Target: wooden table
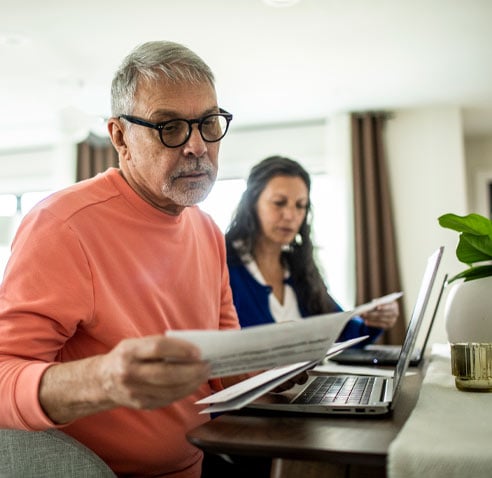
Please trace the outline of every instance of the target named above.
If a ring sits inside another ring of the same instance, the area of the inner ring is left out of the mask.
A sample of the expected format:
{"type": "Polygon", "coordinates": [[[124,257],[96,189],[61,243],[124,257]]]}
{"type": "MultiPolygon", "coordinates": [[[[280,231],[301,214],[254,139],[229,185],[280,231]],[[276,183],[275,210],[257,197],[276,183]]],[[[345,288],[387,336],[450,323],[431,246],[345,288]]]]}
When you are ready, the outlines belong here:
{"type": "Polygon", "coordinates": [[[272,478],[309,477],[386,477],[386,462],[388,447],[405,422],[416,403],[426,364],[422,367],[413,369],[417,373],[406,377],[398,404],[392,415],[379,418],[346,418],[338,416],[287,415],[269,414],[253,410],[225,414],[189,432],[187,436],[189,441],[201,449],[213,453],[271,457],[273,461],[271,474],[272,478]]]}

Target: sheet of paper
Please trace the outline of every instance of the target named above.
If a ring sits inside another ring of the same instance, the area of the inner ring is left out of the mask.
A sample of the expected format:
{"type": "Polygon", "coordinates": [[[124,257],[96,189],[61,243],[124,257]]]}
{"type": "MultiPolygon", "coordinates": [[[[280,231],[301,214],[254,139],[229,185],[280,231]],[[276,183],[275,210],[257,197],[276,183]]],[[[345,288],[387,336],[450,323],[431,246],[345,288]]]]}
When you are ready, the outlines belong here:
{"type": "Polygon", "coordinates": [[[357,306],[354,310],[354,315],[359,315],[374,309],[375,308],[380,305],[390,303],[394,301],[403,296],[403,291],[393,293],[374,299],[368,303],[357,306]]]}
{"type": "Polygon", "coordinates": [[[315,366],[310,373],[317,374],[342,374],[363,375],[393,377],[395,368],[389,369],[378,368],[373,366],[370,367],[342,365],[328,360],[315,366]]]}
{"type": "Polygon", "coordinates": [[[356,344],[365,340],[370,336],[368,335],[361,336],[341,342],[335,342],[330,348],[327,352],[325,357],[321,359],[328,359],[336,355],[347,348],[351,347],[356,344]]]}
{"type": "Polygon", "coordinates": [[[255,371],[270,369],[281,366],[306,361],[321,360],[340,334],[347,321],[354,316],[372,309],[381,304],[391,302],[402,294],[396,293],[379,298],[350,311],[314,316],[295,321],[255,326],[239,330],[173,330],[166,333],[170,337],[174,337],[192,342],[200,348],[203,360],[209,361],[211,365],[211,378],[228,376],[255,371]]]}
{"type": "MultiPolygon", "coordinates": [[[[255,385],[254,381],[247,384],[241,393],[232,394],[232,398],[222,400],[215,402],[207,408],[200,411],[199,413],[216,413],[228,411],[237,410],[243,407],[293,377],[306,370],[316,365],[317,361],[304,362],[277,368],[263,373],[251,379],[261,378],[267,378],[267,383],[255,385]],[[265,374],[269,377],[259,377],[265,374]]],[[[206,398],[213,398],[212,395],[206,398]]]]}
{"type": "MultiPolygon", "coordinates": [[[[296,363],[268,370],[264,372],[242,381],[223,390],[212,394],[204,398],[199,400],[195,403],[199,404],[224,402],[240,396],[251,389],[264,385],[268,385],[278,378],[284,378],[292,372],[300,373],[300,371],[307,370],[306,366],[310,365],[310,368],[314,367],[320,362],[316,361],[296,363]]],[[[367,338],[367,336],[362,337],[335,344],[328,350],[326,357],[332,356],[344,349],[349,347],[367,338]]]]}
{"type": "Polygon", "coordinates": [[[201,350],[202,358],[211,363],[211,378],[230,376],[253,371],[264,370],[299,362],[321,360],[338,337],[347,321],[354,315],[352,311],[310,317],[302,320],[256,326],[238,330],[224,330],[220,331],[200,330],[175,330],[167,332],[167,336],[179,338],[196,344],[201,350]]]}
{"type": "MultiPolygon", "coordinates": [[[[214,404],[199,413],[212,413],[236,410],[241,408],[266,393],[274,389],[281,384],[302,372],[314,368],[319,361],[312,361],[310,362],[303,362],[275,368],[264,372],[227,388],[219,392],[210,395],[194,403],[197,404],[214,404]]],[[[364,340],[368,336],[365,336],[334,344],[327,352],[326,357],[332,356],[344,349],[364,340]]]]}

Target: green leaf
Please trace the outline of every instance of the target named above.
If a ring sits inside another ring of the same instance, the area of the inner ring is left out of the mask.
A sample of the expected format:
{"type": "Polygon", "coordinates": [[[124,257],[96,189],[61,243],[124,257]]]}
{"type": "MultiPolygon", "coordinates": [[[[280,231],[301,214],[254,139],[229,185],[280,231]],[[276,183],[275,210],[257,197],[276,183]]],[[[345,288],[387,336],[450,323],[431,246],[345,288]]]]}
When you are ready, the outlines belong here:
{"type": "Polygon", "coordinates": [[[453,214],[447,214],[443,215],[438,218],[439,223],[442,227],[451,229],[460,232],[465,232],[474,235],[482,235],[489,236],[492,240],[492,222],[488,219],[478,214],[473,213],[466,216],[460,216],[453,214]]]}
{"type": "Polygon", "coordinates": [[[463,279],[466,281],[475,280],[486,277],[492,276],[492,265],[484,265],[480,266],[472,267],[456,275],[449,280],[448,279],[448,283],[452,282],[459,279],[463,279]]]}
{"type": "Polygon", "coordinates": [[[460,232],[458,245],[456,249],[456,255],[459,261],[472,267],[458,274],[447,282],[451,282],[462,278],[466,281],[479,279],[485,277],[492,276],[492,264],[475,265],[478,263],[492,260],[492,221],[478,214],[473,213],[466,216],[460,216],[453,214],[444,214],[438,218],[439,224],[443,227],[451,229],[460,232]]]}
{"type": "Polygon", "coordinates": [[[463,232],[460,236],[460,239],[456,251],[457,259],[466,264],[471,265],[474,263],[492,259],[492,240],[487,236],[478,236],[463,232]]]}

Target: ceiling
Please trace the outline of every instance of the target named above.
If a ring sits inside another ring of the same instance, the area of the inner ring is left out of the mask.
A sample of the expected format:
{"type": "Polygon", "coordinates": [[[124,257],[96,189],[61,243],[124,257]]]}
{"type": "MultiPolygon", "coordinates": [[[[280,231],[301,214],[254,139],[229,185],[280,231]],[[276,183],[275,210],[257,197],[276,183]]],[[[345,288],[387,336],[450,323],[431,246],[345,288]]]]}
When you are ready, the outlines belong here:
{"type": "Polygon", "coordinates": [[[215,71],[220,105],[235,114],[233,126],[319,119],[341,111],[405,108],[448,105],[463,108],[466,131],[470,133],[492,132],[492,0],[299,0],[289,7],[270,7],[262,0],[143,0],[128,2],[117,0],[85,0],[76,4],[69,0],[22,0],[0,0],[0,145],[10,130],[23,131],[16,138],[16,144],[28,142],[57,126],[72,132],[90,119],[92,129],[97,129],[95,118],[109,116],[109,91],[112,74],[124,56],[137,44],[153,39],[167,39],[183,43],[198,53],[215,71]]]}

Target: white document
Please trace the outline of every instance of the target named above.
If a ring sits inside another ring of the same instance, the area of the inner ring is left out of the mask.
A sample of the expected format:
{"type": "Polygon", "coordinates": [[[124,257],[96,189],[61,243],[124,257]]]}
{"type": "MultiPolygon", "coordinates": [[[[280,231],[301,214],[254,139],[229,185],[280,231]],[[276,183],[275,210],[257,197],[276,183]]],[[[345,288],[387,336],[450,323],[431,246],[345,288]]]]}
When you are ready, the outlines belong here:
{"type": "Polygon", "coordinates": [[[371,310],[381,304],[391,302],[400,297],[402,293],[394,293],[374,300],[350,311],[319,315],[293,321],[255,326],[237,330],[174,330],[166,332],[167,336],[181,339],[195,344],[200,348],[203,360],[211,362],[211,378],[228,376],[255,371],[271,369],[277,367],[302,362],[321,361],[339,336],[349,318],[371,310]]]}
{"type": "Polygon", "coordinates": [[[359,315],[370,311],[376,308],[377,306],[393,302],[394,301],[403,296],[403,292],[395,292],[375,299],[365,304],[358,306],[354,309],[354,315],[359,315]]]}
{"type": "Polygon", "coordinates": [[[195,402],[196,404],[211,403],[210,406],[200,411],[201,414],[208,413],[215,413],[236,410],[241,408],[295,376],[306,370],[316,365],[316,361],[298,363],[272,369],[231,386],[220,392],[210,395],[199,401],[195,402]]]}
{"type": "MultiPolygon", "coordinates": [[[[235,410],[239,409],[288,380],[304,371],[308,370],[314,367],[318,364],[318,360],[313,360],[274,368],[252,377],[195,402],[197,404],[213,404],[199,413],[214,413],[235,410]]],[[[331,347],[326,355],[327,358],[335,355],[342,350],[351,346],[367,338],[367,336],[363,336],[340,343],[336,343],[331,347]]]]}
{"type": "Polygon", "coordinates": [[[310,373],[319,375],[332,374],[343,374],[372,376],[393,377],[394,375],[394,368],[383,368],[371,366],[359,366],[343,365],[327,360],[315,366],[310,373]]]}
{"type": "Polygon", "coordinates": [[[218,331],[204,330],[174,330],[166,332],[167,336],[182,339],[195,344],[200,348],[203,360],[211,362],[211,378],[228,376],[255,371],[270,369],[276,367],[306,361],[321,360],[340,334],[348,320],[353,316],[353,311],[319,315],[296,321],[254,326],[238,330],[222,330],[218,331]]]}

